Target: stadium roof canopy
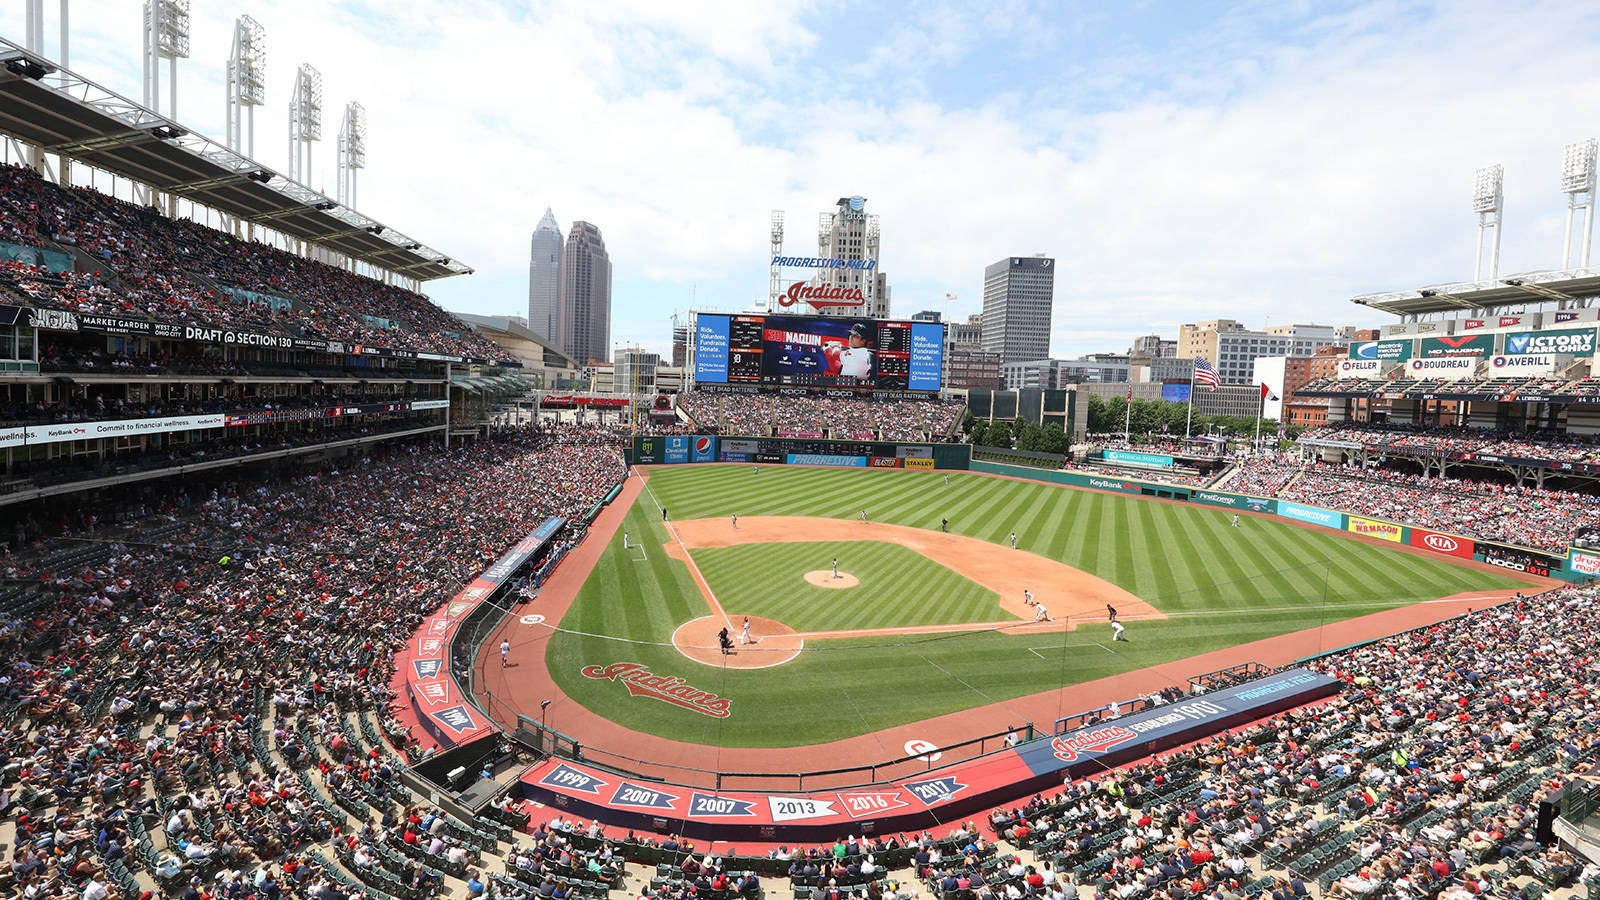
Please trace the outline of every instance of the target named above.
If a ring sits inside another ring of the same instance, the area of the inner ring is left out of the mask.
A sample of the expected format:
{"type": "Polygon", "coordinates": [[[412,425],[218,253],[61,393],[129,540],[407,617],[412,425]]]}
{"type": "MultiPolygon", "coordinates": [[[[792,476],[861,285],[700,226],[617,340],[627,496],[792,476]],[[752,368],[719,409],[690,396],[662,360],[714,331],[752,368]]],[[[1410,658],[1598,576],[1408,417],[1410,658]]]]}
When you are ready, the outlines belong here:
{"type": "Polygon", "coordinates": [[[1556,303],[1563,307],[1587,305],[1586,301],[1600,295],[1600,268],[1540,271],[1516,274],[1492,281],[1440,284],[1413,290],[1368,294],[1352,298],[1351,302],[1406,318],[1417,318],[1435,314],[1471,312],[1491,313],[1498,310],[1527,307],[1545,303],[1556,303]]]}
{"type": "Polygon", "coordinates": [[[45,150],[129,179],[406,277],[425,281],[474,271],[469,267],[268,168],[134,102],[55,65],[9,41],[0,38],[0,133],[40,146],[45,150]]]}

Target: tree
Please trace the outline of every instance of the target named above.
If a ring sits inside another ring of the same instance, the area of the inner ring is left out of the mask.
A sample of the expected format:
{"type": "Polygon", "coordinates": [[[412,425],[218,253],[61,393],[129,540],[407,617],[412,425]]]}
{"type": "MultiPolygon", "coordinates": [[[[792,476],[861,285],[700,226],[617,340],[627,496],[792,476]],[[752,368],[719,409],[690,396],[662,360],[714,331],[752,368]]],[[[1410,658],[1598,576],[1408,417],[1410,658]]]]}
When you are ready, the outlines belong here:
{"type": "Polygon", "coordinates": [[[1041,445],[1041,439],[1042,429],[1040,425],[1033,423],[1025,423],[1018,435],[1018,449],[1038,452],[1046,450],[1041,445]]]}
{"type": "Polygon", "coordinates": [[[987,447],[987,434],[989,427],[988,421],[983,419],[978,419],[972,425],[970,429],[970,443],[975,446],[983,445],[987,447]]]}
{"type": "Polygon", "coordinates": [[[964,415],[961,428],[962,432],[970,435],[973,431],[975,421],[975,417],[969,408],[964,415]]]}
{"type": "Polygon", "coordinates": [[[1051,453],[1064,454],[1069,450],[1069,439],[1060,423],[1052,421],[1044,426],[1040,431],[1038,451],[1051,453]]]}
{"type": "Polygon", "coordinates": [[[1010,423],[1001,420],[992,422],[986,436],[986,445],[999,448],[1010,448],[1012,444],[1012,438],[1010,430],[1010,423]]]}

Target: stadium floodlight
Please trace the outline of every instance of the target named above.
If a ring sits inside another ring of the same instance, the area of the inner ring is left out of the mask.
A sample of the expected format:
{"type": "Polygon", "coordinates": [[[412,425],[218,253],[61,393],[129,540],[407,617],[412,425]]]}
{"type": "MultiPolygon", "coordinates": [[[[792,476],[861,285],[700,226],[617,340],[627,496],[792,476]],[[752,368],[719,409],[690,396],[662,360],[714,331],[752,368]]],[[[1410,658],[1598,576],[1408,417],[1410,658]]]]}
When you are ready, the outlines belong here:
{"type": "Polygon", "coordinates": [[[769,290],[767,310],[774,311],[778,310],[778,300],[782,295],[782,267],[779,261],[782,255],[784,239],[784,211],[774,209],[771,214],[770,241],[771,262],[769,266],[769,290]]]}
{"type": "Polygon", "coordinates": [[[337,195],[340,203],[351,209],[356,209],[357,185],[357,170],[365,167],[365,141],[366,119],[364,109],[359,102],[352,101],[346,104],[337,144],[337,195]]]}
{"type": "Polygon", "coordinates": [[[321,139],[322,78],[318,70],[308,64],[302,64],[297,71],[290,106],[289,122],[290,160],[289,179],[303,185],[309,185],[312,163],[312,144],[321,139]]]}
{"type": "Polygon", "coordinates": [[[1493,228],[1493,240],[1489,262],[1487,280],[1494,280],[1497,276],[1502,227],[1503,201],[1503,165],[1496,164],[1476,170],[1475,175],[1473,201],[1473,210],[1479,217],[1477,256],[1475,267],[1475,281],[1485,281],[1484,266],[1484,248],[1486,232],[1493,228]]]}
{"type": "Polygon", "coordinates": [[[228,62],[227,77],[227,135],[225,143],[233,151],[254,158],[254,108],[265,103],[266,51],[264,29],[247,14],[236,19],[232,48],[228,62]],[[249,139],[242,137],[248,121],[249,139]]]}
{"type": "Polygon", "coordinates": [[[1579,266],[1586,269],[1589,265],[1594,213],[1594,197],[1597,151],[1600,142],[1592,138],[1567,144],[1564,151],[1560,190],[1568,196],[1568,206],[1563,248],[1563,270],[1572,269],[1572,240],[1575,216],[1582,210],[1583,222],[1579,266]]]}
{"type": "Polygon", "coordinates": [[[160,63],[163,58],[170,64],[168,73],[170,100],[165,115],[172,120],[177,120],[177,93],[176,60],[190,57],[190,20],[188,0],[146,0],[143,9],[144,107],[159,113],[160,87],[160,63]]]}

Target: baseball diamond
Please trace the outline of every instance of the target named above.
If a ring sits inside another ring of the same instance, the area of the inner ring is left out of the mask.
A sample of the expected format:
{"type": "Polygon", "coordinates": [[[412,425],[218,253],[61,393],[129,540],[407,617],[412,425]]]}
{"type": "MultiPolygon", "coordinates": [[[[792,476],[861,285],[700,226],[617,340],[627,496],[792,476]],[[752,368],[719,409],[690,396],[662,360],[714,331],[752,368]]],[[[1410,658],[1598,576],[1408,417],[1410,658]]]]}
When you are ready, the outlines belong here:
{"type": "Polygon", "coordinates": [[[1503,597],[1527,583],[1490,568],[1410,553],[1385,541],[1249,514],[1232,528],[1230,511],[970,473],[916,472],[776,467],[751,480],[748,466],[647,467],[596,526],[593,566],[575,565],[548,585],[537,603],[545,622],[504,626],[522,656],[543,655],[545,671],[484,671],[489,690],[498,697],[557,696],[550,723],[582,739],[586,722],[624,728],[636,756],[656,745],[805,749],[923,723],[940,744],[971,736],[959,723],[983,707],[987,721],[1045,721],[1105,701],[1076,693],[1073,686],[1459,594],[1503,597]],[[612,680],[584,677],[584,669],[630,663],[728,700],[727,716],[715,718],[634,693],[612,680]],[[846,591],[806,584],[806,572],[826,572],[834,558],[862,583],[846,591]],[[622,530],[658,549],[643,562],[621,548],[622,530]],[[1127,639],[1113,642],[1107,603],[1117,606],[1127,639]],[[752,646],[736,642],[745,616],[753,617],[752,646]],[[1025,604],[1025,589],[1050,613],[1047,623],[1025,604]],[[722,628],[730,635],[729,653],[717,647],[722,628]]]}

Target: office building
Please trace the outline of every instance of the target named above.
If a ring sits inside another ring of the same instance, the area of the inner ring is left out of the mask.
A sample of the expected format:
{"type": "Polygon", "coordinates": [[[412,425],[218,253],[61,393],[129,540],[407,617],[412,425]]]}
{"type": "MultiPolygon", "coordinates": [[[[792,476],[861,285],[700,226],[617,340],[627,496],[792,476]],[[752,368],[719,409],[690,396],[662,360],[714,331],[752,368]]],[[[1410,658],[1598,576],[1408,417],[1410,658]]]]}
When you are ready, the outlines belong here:
{"type": "Polygon", "coordinates": [[[1028,257],[1010,257],[987,267],[985,271],[982,329],[982,350],[999,354],[1003,365],[1048,358],[1053,298],[1054,260],[1041,254],[1028,257]]]}
{"type": "Polygon", "coordinates": [[[853,196],[839,199],[835,210],[819,214],[818,257],[827,260],[834,260],[855,265],[817,269],[813,284],[861,291],[863,302],[860,306],[828,306],[817,310],[805,304],[798,310],[806,314],[852,317],[888,318],[890,314],[890,291],[885,274],[879,267],[880,234],[879,217],[865,213],[865,197],[853,196]]]}
{"type": "Polygon", "coordinates": [[[561,347],[570,357],[584,364],[608,359],[611,355],[610,336],[610,320],[612,268],[600,230],[589,222],[575,221],[569,233],[562,254],[560,304],[561,347]]]}
{"type": "Polygon", "coordinates": [[[1213,363],[1223,384],[1244,385],[1253,383],[1254,360],[1263,357],[1296,355],[1309,357],[1320,346],[1347,346],[1353,338],[1354,329],[1348,326],[1290,325],[1272,326],[1262,331],[1249,330],[1236,320],[1220,319],[1180,325],[1176,356],[1189,358],[1202,357],[1213,363]]]}
{"type": "Polygon", "coordinates": [[[560,342],[561,326],[559,317],[561,296],[560,285],[563,238],[551,209],[547,208],[531,239],[527,328],[548,341],[560,342]]]}

